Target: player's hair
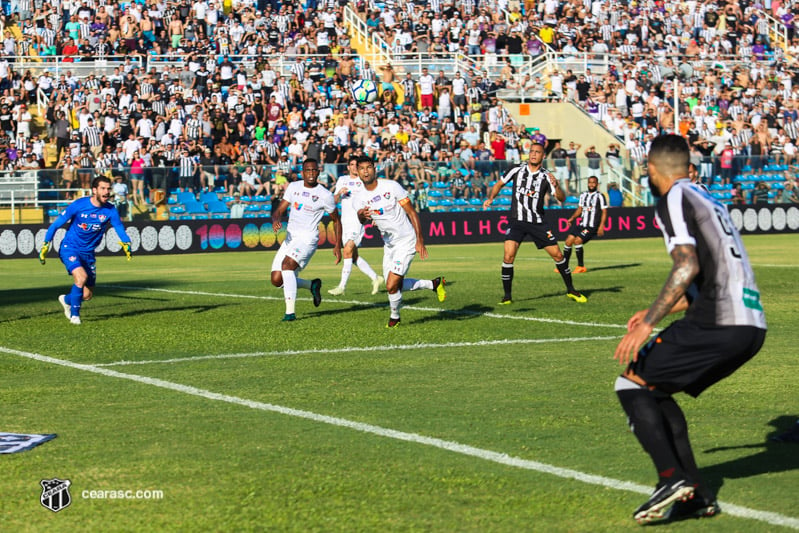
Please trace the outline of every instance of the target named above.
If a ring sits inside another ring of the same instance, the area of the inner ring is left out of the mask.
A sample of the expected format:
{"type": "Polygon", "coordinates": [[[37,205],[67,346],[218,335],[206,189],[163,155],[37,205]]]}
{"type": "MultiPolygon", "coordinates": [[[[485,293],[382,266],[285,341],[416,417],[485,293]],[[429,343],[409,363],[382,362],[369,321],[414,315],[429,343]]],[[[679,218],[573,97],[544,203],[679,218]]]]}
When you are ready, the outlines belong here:
{"type": "Polygon", "coordinates": [[[661,174],[674,176],[679,175],[684,176],[688,174],[690,159],[690,150],[686,141],[683,137],[673,134],[667,134],[656,137],[652,142],[649,152],[648,159],[661,174]]]}
{"type": "Polygon", "coordinates": [[[108,177],[101,175],[94,178],[91,183],[91,188],[97,188],[101,182],[105,182],[109,184],[110,186],[111,182],[111,181],[108,177]]]}
{"type": "Polygon", "coordinates": [[[304,168],[306,164],[311,163],[317,164],[318,167],[318,161],[314,158],[307,158],[303,161],[302,166],[304,168]]]}
{"type": "Polygon", "coordinates": [[[358,164],[365,163],[370,163],[374,165],[374,160],[370,157],[366,155],[360,155],[362,156],[358,156],[358,164]]]}
{"type": "Polygon", "coordinates": [[[351,155],[350,155],[347,161],[348,164],[354,161],[357,163],[359,161],[360,157],[360,156],[354,153],[351,155]]]}

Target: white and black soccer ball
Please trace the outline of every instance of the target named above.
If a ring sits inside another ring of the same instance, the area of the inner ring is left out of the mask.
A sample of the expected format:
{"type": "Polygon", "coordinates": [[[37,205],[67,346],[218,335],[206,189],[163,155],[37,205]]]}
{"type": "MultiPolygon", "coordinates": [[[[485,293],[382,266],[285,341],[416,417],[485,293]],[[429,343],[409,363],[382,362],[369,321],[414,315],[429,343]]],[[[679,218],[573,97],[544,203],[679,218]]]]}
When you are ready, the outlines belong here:
{"type": "Polygon", "coordinates": [[[378,96],[378,90],[374,81],[361,79],[354,82],[351,88],[352,95],[355,102],[359,105],[364,106],[374,102],[378,96]]]}

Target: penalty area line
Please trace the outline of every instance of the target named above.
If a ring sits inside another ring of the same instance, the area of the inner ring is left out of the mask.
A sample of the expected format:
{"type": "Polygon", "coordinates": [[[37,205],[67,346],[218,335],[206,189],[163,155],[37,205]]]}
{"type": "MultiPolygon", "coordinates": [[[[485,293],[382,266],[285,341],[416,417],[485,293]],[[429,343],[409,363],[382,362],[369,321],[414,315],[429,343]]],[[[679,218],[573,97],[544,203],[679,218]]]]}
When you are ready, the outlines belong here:
{"type": "Polygon", "coordinates": [[[130,361],[126,360],[116,362],[96,364],[92,366],[99,367],[178,363],[208,360],[246,358],[272,356],[277,357],[282,356],[347,353],[370,352],[382,352],[386,351],[449,348],[494,346],[501,345],[536,344],[563,342],[598,341],[619,339],[616,335],[603,337],[589,337],[538,339],[507,339],[470,342],[430,343],[423,343],[399,345],[370,346],[358,347],[273,351],[208,355],[157,360],[130,361]]]}
{"type": "MultiPolygon", "coordinates": [[[[489,318],[496,318],[506,320],[517,320],[544,323],[550,323],[563,325],[597,327],[626,329],[626,325],[576,321],[536,317],[510,315],[491,312],[464,310],[452,310],[440,308],[408,305],[401,308],[405,310],[411,310],[465,316],[481,316],[489,318]]],[[[226,293],[218,293],[202,291],[193,291],[122,285],[104,285],[100,287],[116,289],[147,291],[187,295],[274,301],[283,301],[283,297],[226,293]]],[[[387,307],[386,303],[369,302],[354,300],[346,300],[326,298],[323,301],[339,304],[348,304],[366,307],[382,308],[387,307]]],[[[297,298],[297,300],[311,301],[311,298],[297,298]]]]}
{"type": "MultiPolygon", "coordinates": [[[[0,346],[0,352],[18,356],[41,362],[97,374],[107,377],[122,379],[202,398],[285,415],[353,430],[368,434],[432,447],[512,467],[539,472],[592,485],[647,495],[651,494],[651,487],[635,483],[560,467],[446,440],[320,414],[213,392],[207,390],[150,377],[124,373],[94,365],[80,364],[39,354],[21,351],[0,346]]],[[[750,519],[799,530],[799,519],[771,512],[720,502],[724,513],[733,516],[750,519]]]]}

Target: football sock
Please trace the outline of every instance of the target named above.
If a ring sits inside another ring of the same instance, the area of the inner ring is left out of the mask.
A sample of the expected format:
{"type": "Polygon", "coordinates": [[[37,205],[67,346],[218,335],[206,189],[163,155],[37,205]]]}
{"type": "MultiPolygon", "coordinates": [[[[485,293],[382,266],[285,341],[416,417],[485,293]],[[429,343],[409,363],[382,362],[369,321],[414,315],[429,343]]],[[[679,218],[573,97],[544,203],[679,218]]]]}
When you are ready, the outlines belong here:
{"type": "Polygon", "coordinates": [[[584,253],[583,246],[581,245],[576,245],[575,247],[575,251],[578,263],[578,266],[584,266],[584,253]]]}
{"type": "Polygon", "coordinates": [[[402,291],[413,291],[422,289],[426,289],[433,290],[433,284],[432,280],[419,280],[411,278],[406,278],[403,280],[402,291]]]}
{"type": "Polygon", "coordinates": [[[688,433],[688,427],[683,412],[675,400],[670,396],[656,398],[668,431],[670,435],[670,442],[683,470],[687,475],[697,486],[697,493],[707,501],[715,500],[714,494],[704,483],[699,472],[691,446],[688,433]]]}
{"type": "Polygon", "coordinates": [[[502,262],[502,267],[501,276],[504,292],[506,298],[510,298],[512,293],[512,284],[514,273],[514,267],[512,263],[510,264],[502,262]]]}
{"type": "Polygon", "coordinates": [[[298,280],[293,270],[282,270],[284,298],[286,310],[286,314],[291,314],[295,313],[296,296],[297,292],[298,280]]]}
{"type": "Polygon", "coordinates": [[[569,263],[572,251],[572,249],[570,246],[564,245],[563,252],[563,253],[567,266],[569,263]]]}
{"type": "Polygon", "coordinates": [[[390,318],[395,319],[401,318],[399,312],[402,299],[402,291],[396,291],[398,292],[388,294],[389,301],[390,307],[390,318]]]}
{"type": "Polygon", "coordinates": [[[296,285],[297,289],[309,289],[310,291],[311,285],[311,280],[301,279],[303,278],[296,277],[296,285]]]}
{"type": "Polygon", "coordinates": [[[373,281],[378,277],[376,273],[365,259],[359,256],[355,264],[359,269],[373,281]]]}
{"type": "Polygon", "coordinates": [[[80,316],[80,312],[82,303],[83,293],[83,288],[73,284],[69,294],[67,295],[66,299],[70,306],[72,316],[80,316]]]}
{"type": "Polygon", "coordinates": [[[666,426],[663,414],[658,405],[654,393],[647,388],[639,385],[623,377],[619,377],[616,382],[616,392],[622,406],[628,417],[629,425],[645,451],[651,458],[656,468],[661,482],[679,479],[684,475],[681,465],[671,445],[670,432],[666,426]]]}
{"type": "Polygon", "coordinates": [[[352,270],[353,261],[352,257],[343,259],[343,263],[340,282],[339,285],[341,287],[346,287],[349,278],[352,270]]]}
{"type": "Polygon", "coordinates": [[[559,262],[556,262],[555,264],[559,272],[562,277],[568,291],[576,291],[573,285],[571,272],[568,266],[568,262],[565,258],[559,262]]]}

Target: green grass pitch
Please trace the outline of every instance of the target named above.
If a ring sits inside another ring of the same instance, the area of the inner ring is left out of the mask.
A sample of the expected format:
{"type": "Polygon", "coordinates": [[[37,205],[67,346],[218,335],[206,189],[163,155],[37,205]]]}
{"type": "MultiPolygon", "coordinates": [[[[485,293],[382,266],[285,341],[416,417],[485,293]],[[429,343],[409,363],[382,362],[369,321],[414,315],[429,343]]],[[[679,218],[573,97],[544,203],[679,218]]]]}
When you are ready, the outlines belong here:
{"type": "MultiPolygon", "coordinates": [[[[640,529],[630,516],[655,481],[654,469],[628,429],[612,388],[620,369],[611,356],[630,314],[652,303],[671,266],[660,239],[618,241],[598,240],[586,246],[587,273],[575,275],[575,285],[590,298],[584,306],[569,300],[547,254],[526,242],[517,257],[513,305],[499,306],[502,244],[430,247],[430,259],[412,264],[411,277],[447,276],[449,298],[440,304],[432,291],[405,292],[401,327],[387,331],[387,294],[370,295],[370,281],[355,268],[344,296],[326,295],[340,278],[330,250],[319,250],[303,276],[323,278],[324,302],[314,309],[307,291],[300,293],[296,323],[283,323],[282,291],[267,284],[273,253],[233,253],[99,258],[97,296],[83,307],[81,327],[70,325],[55,298],[72,284],[54,253],[43,268],[34,260],[0,261],[0,432],[56,433],[59,437],[23,454],[0,455],[0,530],[7,531],[500,531],[619,531],[640,529]],[[70,479],[71,506],[55,514],[40,505],[40,479],[70,479]],[[82,496],[89,490],[159,490],[163,499],[89,499],[82,496]]],[[[765,347],[753,361],[696,400],[678,396],[689,420],[697,460],[722,501],[723,514],[715,518],[658,527],[656,531],[773,531],[799,527],[799,446],[767,443],[767,437],[799,417],[797,337],[799,235],[746,237],[745,242],[755,268],[770,328],[765,347]]],[[[361,252],[379,271],[383,250],[373,248],[361,252]]]]}

